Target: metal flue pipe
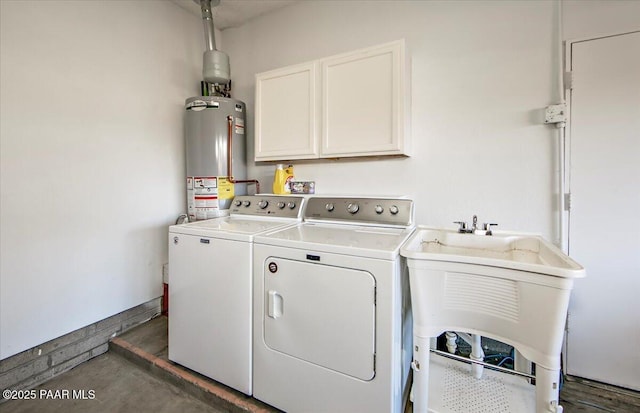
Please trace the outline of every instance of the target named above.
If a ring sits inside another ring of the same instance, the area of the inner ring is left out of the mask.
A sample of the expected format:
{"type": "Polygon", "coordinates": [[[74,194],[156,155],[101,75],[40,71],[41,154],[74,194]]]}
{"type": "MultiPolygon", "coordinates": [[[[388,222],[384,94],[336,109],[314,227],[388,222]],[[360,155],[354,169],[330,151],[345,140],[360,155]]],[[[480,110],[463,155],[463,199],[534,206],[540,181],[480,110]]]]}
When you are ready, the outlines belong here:
{"type": "Polygon", "coordinates": [[[212,8],[219,4],[221,0],[193,0],[200,4],[203,22],[206,48],[203,57],[203,80],[209,83],[224,85],[229,83],[230,79],[230,72],[229,57],[223,52],[217,50],[216,47],[214,27],[212,13],[212,8]]]}
{"type": "Polygon", "coordinates": [[[216,46],[213,19],[211,9],[219,4],[220,0],[214,0],[213,5],[211,0],[200,0],[201,11],[202,15],[204,30],[206,51],[207,50],[211,51],[216,50],[216,46]]]}

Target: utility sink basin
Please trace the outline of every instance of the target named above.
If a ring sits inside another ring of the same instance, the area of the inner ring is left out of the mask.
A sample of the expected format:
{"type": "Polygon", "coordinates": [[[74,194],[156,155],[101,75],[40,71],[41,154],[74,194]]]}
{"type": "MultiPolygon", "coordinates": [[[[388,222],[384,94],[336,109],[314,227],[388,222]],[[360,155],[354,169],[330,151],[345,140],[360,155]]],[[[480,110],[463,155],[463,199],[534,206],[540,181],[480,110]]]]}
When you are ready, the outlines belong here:
{"type": "Polygon", "coordinates": [[[455,230],[424,227],[419,227],[402,249],[402,255],[408,258],[474,264],[519,270],[567,278],[580,278],[585,276],[584,268],[542,237],[536,235],[494,231],[493,235],[489,236],[482,234],[460,233],[455,230]]]}
{"type": "MultiPolygon", "coordinates": [[[[526,380],[518,392],[518,401],[535,397],[535,406],[528,402],[526,411],[540,413],[560,410],[549,410],[550,406],[557,406],[560,372],[560,355],[569,300],[574,280],[585,276],[584,268],[542,237],[536,235],[495,231],[492,235],[460,233],[456,230],[420,226],[401,248],[401,255],[405,257],[408,267],[413,316],[414,370],[414,412],[449,411],[447,398],[436,392],[429,397],[429,369],[438,367],[436,362],[431,368],[429,352],[430,340],[446,331],[461,331],[493,338],[513,346],[526,359],[536,364],[536,384],[533,388],[526,380]]],[[[471,394],[489,397],[488,387],[478,387],[483,389],[471,394]]],[[[508,412],[523,411],[510,403],[502,407],[508,412]]],[[[498,399],[489,398],[491,404],[498,399]]],[[[434,369],[433,377],[439,377],[434,369]]],[[[471,380],[474,385],[479,381],[471,380]]]]}
{"type": "Polygon", "coordinates": [[[585,269],[539,235],[495,231],[491,236],[459,232],[453,229],[442,229],[419,226],[401,248],[401,254],[407,259],[414,319],[414,334],[423,337],[435,337],[447,330],[464,331],[492,337],[520,349],[527,359],[534,360],[545,368],[558,368],[563,329],[574,279],[585,277],[585,269]]]}

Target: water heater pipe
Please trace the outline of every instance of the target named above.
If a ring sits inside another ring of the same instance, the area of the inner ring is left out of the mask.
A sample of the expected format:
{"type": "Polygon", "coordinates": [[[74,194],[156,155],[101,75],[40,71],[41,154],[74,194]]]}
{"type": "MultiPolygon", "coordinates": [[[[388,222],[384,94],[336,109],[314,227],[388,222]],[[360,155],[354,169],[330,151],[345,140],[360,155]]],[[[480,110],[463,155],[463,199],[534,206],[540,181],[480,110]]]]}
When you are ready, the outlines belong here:
{"type": "Polygon", "coordinates": [[[216,49],[215,34],[212,13],[212,8],[219,4],[221,0],[193,0],[200,4],[204,28],[206,48],[203,54],[203,80],[209,83],[221,85],[229,84],[230,80],[230,67],[228,55],[223,52],[216,49]]]}
{"type": "Polygon", "coordinates": [[[255,184],[256,188],[256,194],[260,193],[260,185],[258,180],[234,180],[232,172],[232,154],[233,118],[232,116],[228,116],[227,119],[228,124],[227,133],[227,178],[230,183],[234,184],[238,183],[242,183],[255,184]]]}
{"type": "MultiPolygon", "coordinates": [[[[211,0],[200,0],[201,12],[203,21],[205,38],[206,50],[212,51],[217,50],[216,46],[213,19],[211,9],[212,7],[211,0]]],[[[220,0],[214,0],[213,8],[214,7],[219,4],[220,0]]]]}

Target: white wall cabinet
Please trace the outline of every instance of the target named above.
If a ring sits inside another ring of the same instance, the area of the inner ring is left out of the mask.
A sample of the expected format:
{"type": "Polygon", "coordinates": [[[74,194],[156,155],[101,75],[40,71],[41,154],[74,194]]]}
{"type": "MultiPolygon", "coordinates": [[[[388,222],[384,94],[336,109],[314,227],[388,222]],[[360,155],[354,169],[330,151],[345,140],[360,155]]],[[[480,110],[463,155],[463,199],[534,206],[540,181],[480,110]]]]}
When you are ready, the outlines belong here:
{"type": "Polygon", "coordinates": [[[255,161],[261,161],[391,155],[409,155],[408,122],[409,104],[409,93],[406,57],[404,41],[400,40],[299,65],[287,67],[256,75],[256,114],[255,161]]]}
{"type": "Polygon", "coordinates": [[[319,150],[317,145],[319,132],[317,114],[318,100],[317,96],[318,88],[317,64],[312,62],[261,73],[256,76],[255,143],[255,160],[306,159],[318,158],[319,150]]]}

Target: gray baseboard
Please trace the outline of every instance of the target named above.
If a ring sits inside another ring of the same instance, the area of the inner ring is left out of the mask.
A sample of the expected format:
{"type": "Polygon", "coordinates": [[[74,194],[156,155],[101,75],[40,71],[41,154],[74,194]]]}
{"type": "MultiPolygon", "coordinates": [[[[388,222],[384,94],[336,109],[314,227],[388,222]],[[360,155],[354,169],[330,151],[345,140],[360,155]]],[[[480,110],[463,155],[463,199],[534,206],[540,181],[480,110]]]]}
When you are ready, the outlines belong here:
{"type": "MultiPolygon", "coordinates": [[[[22,390],[32,388],[86,361],[107,351],[109,339],[160,314],[161,310],[161,298],[157,298],[127,310],[105,319],[89,325],[0,361],[0,389],[22,390]]],[[[4,401],[3,397],[0,402],[4,401]]]]}

